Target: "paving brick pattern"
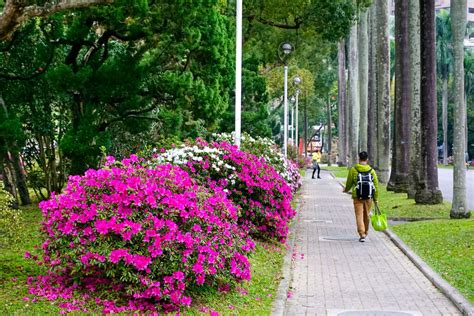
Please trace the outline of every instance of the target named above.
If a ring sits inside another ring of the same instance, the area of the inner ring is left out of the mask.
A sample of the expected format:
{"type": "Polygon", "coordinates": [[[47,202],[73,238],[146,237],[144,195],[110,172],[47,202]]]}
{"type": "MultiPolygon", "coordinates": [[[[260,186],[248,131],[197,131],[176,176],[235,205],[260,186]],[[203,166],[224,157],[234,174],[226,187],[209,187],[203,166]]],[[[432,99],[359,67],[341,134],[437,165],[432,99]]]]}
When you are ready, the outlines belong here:
{"type": "MultiPolygon", "coordinates": [[[[302,193],[303,203],[296,226],[296,255],[294,254],[292,263],[290,289],[293,297],[286,299],[284,315],[337,315],[336,310],[409,311],[414,315],[461,315],[459,311],[413,264],[383,233],[376,232],[371,228],[366,243],[359,243],[351,197],[343,193],[340,185],[329,173],[321,172],[322,179],[311,179],[311,174],[307,172],[302,193]]],[[[373,313],[361,312],[360,315],[383,315],[380,313],[373,313]]]]}

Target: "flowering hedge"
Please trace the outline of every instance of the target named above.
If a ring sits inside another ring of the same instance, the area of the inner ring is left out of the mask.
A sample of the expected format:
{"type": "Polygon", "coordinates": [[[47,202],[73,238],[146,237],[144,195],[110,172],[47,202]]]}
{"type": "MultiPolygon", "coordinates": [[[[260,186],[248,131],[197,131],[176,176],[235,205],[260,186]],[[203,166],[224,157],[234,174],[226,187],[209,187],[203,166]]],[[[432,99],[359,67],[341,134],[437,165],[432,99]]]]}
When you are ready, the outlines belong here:
{"type": "Polygon", "coordinates": [[[288,232],[288,222],[295,214],[290,204],[292,197],[291,189],[283,178],[265,160],[245,151],[240,151],[237,147],[225,142],[218,142],[208,143],[202,140],[198,139],[195,144],[172,149],[157,156],[152,161],[152,167],[165,163],[177,164],[187,171],[201,183],[212,188],[220,186],[229,193],[230,199],[242,208],[239,214],[239,223],[254,236],[276,239],[285,242],[288,232]]]}
{"type": "Polygon", "coordinates": [[[49,275],[30,279],[30,293],[52,299],[60,298],[66,301],[62,306],[68,311],[80,309],[85,311],[82,302],[75,300],[80,292],[85,301],[91,293],[109,293],[114,299],[96,299],[96,303],[103,304],[105,313],[125,311],[155,311],[157,306],[166,311],[176,310],[191,303],[189,290],[204,284],[214,285],[251,279],[247,254],[254,249],[254,244],[237,224],[237,209],[217,185],[210,189],[199,185],[187,173],[178,167],[167,164],[156,166],[152,169],[144,167],[136,156],[132,156],[116,164],[111,157],[107,168],[99,170],[88,170],[84,176],[70,177],[67,187],[62,194],[39,204],[44,216],[43,229],[47,237],[43,245],[44,255],[40,263],[49,267],[49,275]]]}
{"type": "MultiPolygon", "coordinates": [[[[291,188],[294,193],[302,186],[302,181],[297,164],[284,156],[278,148],[278,145],[272,140],[268,138],[258,137],[254,138],[246,133],[242,133],[241,140],[241,149],[258,157],[261,157],[283,177],[291,188]]],[[[212,134],[217,141],[226,141],[233,144],[235,138],[235,134],[224,133],[219,134],[212,134]]]]}

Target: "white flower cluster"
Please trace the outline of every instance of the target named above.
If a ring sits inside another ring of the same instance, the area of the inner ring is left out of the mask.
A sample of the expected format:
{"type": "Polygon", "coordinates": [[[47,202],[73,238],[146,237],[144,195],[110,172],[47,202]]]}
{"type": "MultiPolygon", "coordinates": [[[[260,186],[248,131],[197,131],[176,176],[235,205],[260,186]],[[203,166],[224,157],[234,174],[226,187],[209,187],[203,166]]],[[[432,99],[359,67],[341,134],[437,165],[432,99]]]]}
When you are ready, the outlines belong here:
{"type": "Polygon", "coordinates": [[[216,148],[207,147],[201,148],[194,146],[190,147],[190,146],[183,145],[180,147],[171,149],[165,152],[160,154],[154,159],[153,164],[159,164],[170,163],[176,165],[181,165],[185,164],[190,161],[195,161],[199,162],[203,161],[203,156],[209,157],[211,162],[209,167],[213,169],[217,172],[226,171],[232,171],[236,170],[236,168],[228,164],[222,159],[224,152],[216,148]]]}

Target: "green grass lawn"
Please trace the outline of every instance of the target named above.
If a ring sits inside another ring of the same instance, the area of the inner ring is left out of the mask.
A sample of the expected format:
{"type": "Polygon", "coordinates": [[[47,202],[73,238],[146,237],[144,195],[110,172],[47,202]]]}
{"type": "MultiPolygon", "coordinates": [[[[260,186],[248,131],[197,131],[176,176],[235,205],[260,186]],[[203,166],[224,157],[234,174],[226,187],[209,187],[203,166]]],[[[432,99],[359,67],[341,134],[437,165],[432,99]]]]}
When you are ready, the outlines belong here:
{"type": "Polygon", "coordinates": [[[386,186],[384,185],[379,187],[379,207],[386,212],[388,217],[392,219],[405,219],[409,220],[426,219],[434,219],[449,218],[451,203],[447,202],[437,205],[417,205],[413,199],[407,199],[407,195],[404,193],[394,193],[386,190],[386,186]]]}
{"type": "MultiPolygon", "coordinates": [[[[210,289],[204,289],[198,293],[193,293],[193,307],[182,311],[188,315],[209,315],[209,312],[203,314],[202,309],[217,310],[220,314],[247,315],[270,315],[271,308],[281,276],[281,270],[285,253],[283,245],[258,242],[256,250],[250,258],[252,274],[252,280],[241,285],[242,291],[224,294],[210,289]],[[249,294],[241,294],[245,291],[249,294]]],[[[21,242],[6,249],[0,249],[0,315],[58,315],[60,310],[57,306],[57,302],[39,301],[34,303],[22,300],[28,293],[26,282],[28,276],[35,276],[44,273],[44,269],[40,268],[31,260],[24,259],[25,251],[35,252],[34,247],[41,244],[41,237],[38,231],[42,213],[35,207],[22,208],[22,220],[25,228],[21,232],[21,242]]],[[[90,306],[90,310],[94,310],[94,306],[90,306]]]]}
{"type": "Polygon", "coordinates": [[[474,219],[466,220],[437,220],[408,223],[392,227],[393,231],[439,274],[455,287],[469,300],[474,304],[474,219]]]}
{"type": "Polygon", "coordinates": [[[330,171],[336,178],[347,178],[347,177],[349,170],[347,167],[329,166],[325,166],[320,169],[330,171]]]}

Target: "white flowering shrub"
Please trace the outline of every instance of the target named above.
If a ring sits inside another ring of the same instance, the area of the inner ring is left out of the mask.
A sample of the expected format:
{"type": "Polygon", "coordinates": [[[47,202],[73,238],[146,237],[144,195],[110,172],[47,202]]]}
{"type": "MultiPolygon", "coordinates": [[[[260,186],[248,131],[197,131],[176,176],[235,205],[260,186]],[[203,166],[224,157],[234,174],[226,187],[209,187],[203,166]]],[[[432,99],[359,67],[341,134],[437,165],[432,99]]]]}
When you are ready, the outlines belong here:
{"type": "MultiPolygon", "coordinates": [[[[263,157],[267,163],[271,166],[283,177],[294,192],[298,190],[302,183],[301,177],[296,163],[288,159],[286,159],[279,149],[278,145],[272,140],[268,138],[258,137],[254,138],[246,133],[242,133],[241,140],[241,150],[248,152],[258,157],[263,157]]],[[[228,133],[222,133],[220,134],[213,134],[214,139],[218,141],[226,141],[233,144],[236,135],[228,133]]]]}

